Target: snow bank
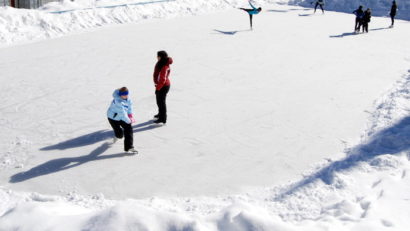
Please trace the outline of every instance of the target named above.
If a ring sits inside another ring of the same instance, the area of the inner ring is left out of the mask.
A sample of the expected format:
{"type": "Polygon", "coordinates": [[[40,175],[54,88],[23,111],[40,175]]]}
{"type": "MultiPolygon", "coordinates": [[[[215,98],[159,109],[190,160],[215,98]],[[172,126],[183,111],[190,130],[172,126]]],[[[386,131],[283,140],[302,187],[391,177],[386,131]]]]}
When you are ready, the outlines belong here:
{"type": "MultiPolygon", "coordinates": [[[[203,14],[209,12],[222,11],[234,7],[247,7],[247,1],[243,0],[126,0],[117,1],[109,0],[78,0],[73,2],[68,0],[61,2],[52,2],[37,10],[18,9],[7,7],[0,7],[0,46],[4,46],[17,43],[53,38],[88,29],[100,27],[104,25],[138,22],[145,19],[164,18],[203,14]]],[[[358,2],[353,0],[330,0],[326,2],[326,9],[329,10],[351,13],[360,4],[373,9],[373,14],[379,16],[387,16],[390,9],[391,1],[383,0],[368,1],[362,0],[358,2]]],[[[399,7],[397,18],[406,19],[410,19],[410,0],[398,1],[399,7]]],[[[262,6],[268,3],[276,3],[287,4],[289,0],[259,0],[254,3],[262,6]]],[[[290,0],[289,4],[295,4],[307,7],[311,7],[311,0],[290,0]]]]}
{"type": "MultiPolygon", "coordinates": [[[[356,9],[357,9],[359,5],[363,5],[365,9],[366,8],[371,8],[373,16],[389,16],[390,10],[392,4],[392,0],[325,0],[325,10],[337,11],[342,12],[350,13],[356,9]]],[[[397,0],[398,10],[396,18],[401,19],[410,20],[410,0],[397,0]]],[[[315,0],[290,0],[289,3],[298,5],[306,7],[314,7],[315,0]]]]}
{"type": "Polygon", "coordinates": [[[145,19],[164,18],[202,14],[215,11],[219,11],[228,9],[234,6],[247,6],[247,2],[242,0],[134,0],[126,0],[118,1],[106,0],[102,1],[90,0],[78,0],[74,2],[68,1],[50,3],[37,10],[16,9],[9,7],[0,7],[0,45],[7,45],[17,43],[56,37],[105,25],[138,22],[145,19]]]}
{"type": "Polygon", "coordinates": [[[258,189],[245,194],[217,197],[175,198],[159,198],[155,197],[141,200],[114,201],[105,199],[103,195],[82,196],[73,192],[64,197],[39,195],[35,193],[19,193],[0,188],[0,230],[143,230],[222,230],[226,231],[257,230],[280,230],[284,231],[299,230],[404,230],[410,225],[408,206],[408,193],[410,189],[410,151],[410,123],[408,115],[410,108],[410,74],[400,81],[395,89],[383,97],[376,106],[367,135],[363,143],[347,151],[347,157],[340,160],[328,160],[309,173],[300,181],[289,185],[258,189]]]}

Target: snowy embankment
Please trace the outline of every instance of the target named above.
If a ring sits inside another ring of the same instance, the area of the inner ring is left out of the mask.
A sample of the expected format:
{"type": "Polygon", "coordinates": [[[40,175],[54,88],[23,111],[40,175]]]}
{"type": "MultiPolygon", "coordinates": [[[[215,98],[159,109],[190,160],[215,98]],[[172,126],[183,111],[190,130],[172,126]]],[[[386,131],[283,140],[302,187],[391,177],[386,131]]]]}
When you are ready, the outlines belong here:
{"type": "MultiPolygon", "coordinates": [[[[351,13],[361,5],[366,9],[371,8],[373,16],[389,17],[391,5],[393,0],[325,0],[325,10],[328,10],[340,12],[351,13]]],[[[398,5],[398,9],[396,17],[397,19],[401,19],[410,20],[410,0],[396,0],[398,5]]],[[[314,7],[316,0],[290,0],[289,3],[298,5],[306,7],[314,7]]]]}
{"type": "MultiPolygon", "coordinates": [[[[46,5],[39,10],[33,10],[17,9],[9,7],[0,7],[0,46],[49,38],[53,38],[68,34],[112,24],[121,24],[135,22],[148,19],[171,18],[181,16],[198,15],[215,11],[222,11],[237,6],[248,7],[246,1],[238,0],[202,0],[198,1],[192,0],[129,0],[119,1],[107,0],[103,1],[89,0],[79,0],[73,1],[67,0],[61,3],[59,2],[53,2],[46,5]]],[[[262,3],[267,1],[258,1],[262,3]]]]}
{"type": "MultiPolygon", "coordinates": [[[[145,19],[166,18],[170,18],[179,16],[198,15],[210,12],[223,11],[235,7],[248,7],[245,0],[208,0],[204,1],[184,0],[124,0],[120,1],[104,0],[79,0],[73,1],[67,0],[62,2],[53,2],[44,6],[39,10],[33,10],[17,9],[9,7],[0,7],[0,46],[8,45],[18,43],[58,37],[68,34],[112,24],[120,24],[134,22],[138,22],[145,19]]],[[[385,0],[367,2],[367,1],[358,2],[354,0],[330,0],[326,2],[326,10],[345,12],[349,13],[356,9],[358,4],[362,4],[373,9],[373,15],[378,16],[387,16],[390,8],[390,2],[385,0]]],[[[300,5],[306,7],[312,7],[312,1],[296,0],[259,0],[254,2],[255,4],[264,5],[275,3],[300,5]]],[[[397,18],[402,19],[410,19],[410,0],[398,1],[399,7],[397,18]]]]}

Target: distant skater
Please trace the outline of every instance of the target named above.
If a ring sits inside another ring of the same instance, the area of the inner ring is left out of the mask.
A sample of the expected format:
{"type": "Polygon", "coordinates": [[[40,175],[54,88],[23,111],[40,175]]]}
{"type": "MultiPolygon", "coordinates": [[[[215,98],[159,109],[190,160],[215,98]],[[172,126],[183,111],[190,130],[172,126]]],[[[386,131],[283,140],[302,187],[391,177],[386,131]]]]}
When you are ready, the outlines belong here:
{"type": "Polygon", "coordinates": [[[364,32],[368,33],[368,26],[370,22],[371,18],[371,9],[369,8],[364,12],[363,21],[363,29],[362,27],[363,34],[364,32]]]}
{"type": "Polygon", "coordinates": [[[397,11],[397,6],[396,1],[393,1],[392,4],[390,12],[391,22],[391,26],[390,26],[391,28],[394,27],[394,21],[397,11]]]}
{"type": "Polygon", "coordinates": [[[139,153],[134,149],[133,142],[133,130],[132,125],[135,121],[132,111],[132,102],[130,98],[129,100],[128,94],[128,90],[126,87],[122,87],[122,88],[115,90],[113,94],[113,99],[108,109],[107,114],[108,120],[110,124],[114,131],[115,136],[114,139],[114,143],[119,139],[124,138],[124,151],[132,153],[139,153]]]}
{"type": "Polygon", "coordinates": [[[315,4],[314,14],[316,12],[318,5],[321,9],[323,14],[324,14],[324,7],[323,9],[324,5],[324,0],[317,0],[315,4]]]}
{"type": "Polygon", "coordinates": [[[170,82],[169,78],[170,72],[170,66],[173,62],[173,58],[169,57],[166,51],[158,51],[157,54],[157,63],[156,63],[153,75],[153,79],[155,86],[155,90],[156,100],[158,108],[158,114],[153,117],[157,119],[153,122],[158,124],[161,123],[165,124],[167,121],[167,113],[166,98],[168,93],[170,89],[170,82]]]}
{"type": "Polygon", "coordinates": [[[360,32],[360,27],[362,26],[364,14],[363,7],[364,6],[360,5],[359,8],[352,12],[356,15],[355,23],[355,27],[354,31],[356,32],[360,32]]]}
{"type": "Polygon", "coordinates": [[[247,2],[249,3],[252,8],[253,9],[239,8],[240,9],[241,9],[245,11],[249,14],[250,22],[251,31],[253,29],[252,20],[254,14],[256,14],[260,13],[262,9],[261,7],[257,8],[252,5],[251,1],[247,2]]]}

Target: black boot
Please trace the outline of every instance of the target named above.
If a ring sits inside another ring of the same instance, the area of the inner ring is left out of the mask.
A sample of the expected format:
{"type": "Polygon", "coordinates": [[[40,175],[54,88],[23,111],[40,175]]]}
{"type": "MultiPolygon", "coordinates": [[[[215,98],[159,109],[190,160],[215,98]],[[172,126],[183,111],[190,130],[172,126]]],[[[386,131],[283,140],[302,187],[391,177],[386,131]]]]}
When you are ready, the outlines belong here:
{"type": "Polygon", "coordinates": [[[157,124],[161,123],[166,124],[166,121],[164,120],[158,119],[153,122],[153,123],[157,124]]]}

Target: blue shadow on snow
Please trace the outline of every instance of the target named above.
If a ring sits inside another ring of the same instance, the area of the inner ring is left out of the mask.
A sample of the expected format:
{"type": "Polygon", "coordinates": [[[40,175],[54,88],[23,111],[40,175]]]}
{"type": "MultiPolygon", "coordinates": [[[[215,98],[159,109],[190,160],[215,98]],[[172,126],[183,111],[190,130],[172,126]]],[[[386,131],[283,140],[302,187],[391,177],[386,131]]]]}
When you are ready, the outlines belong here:
{"type": "Polygon", "coordinates": [[[304,17],[311,16],[314,14],[309,13],[307,14],[299,14],[299,16],[304,17]]]}
{"type": "MultiPolygon", "coordinates": [[[[62,150],[80,147],[89,145],[97,143],[114,137],[114,134],[112,130],[102,130],[95,132],[78,137],[56,144],[44,147],[39,150],[45,151],[52,150],[62,150]]],[[[134,132],[135,133],[142,132],[148,130],[154,129],[158,127],[153,124],[153,120],[150,120],[133,126],[134,132]]]]}
{"type": "Polygon", "coordinates": [[[334,35],[328,36],[331,38],[342,38],[347,36],[351,36],[358,35],[361,33],[351,32],[347,32],[339,35],[334,35]]]}
{"type": "Polygon", "coordinates": [[[281,13],[285,13],[289,11],[287,10],[280,10],[270,9],[272,10],[267,10],[267,12],[281,13]]]}
{"type": "Polygon", "coordinates": [[[359,145],[355,147],[347,153],[348,156],[341,160],[333,162],[329,165],[316,172],[293,185],[288,189],[277,197],[278,198],[284,197],[293,193],[303,186],[313,182],[318,179],[322,180],[325,184],[332,184],[334,180],[334,173],[345,170],[347,170],[357,165],[358,163],[367,161],[379,155],[388,154],[396,154],[410,150],[410,116],[408,116],[399,121],[398,123],[390,127],[380,131],[372,135],[367,143],[359,145]]]}
{"type": "Polygon", "coordinates": [[[251,31],[249,30],[251,29],[245,30],[241,30],[227,31],[223,31],[215,29],[213,30],[215,31],[222,34],[229,35],[234,35],[239,32],[251,31]]]}
{"type": "Polygon", "coordinates": [[[384,28],[380,28],[368,29],[371,31],[376,31],[380,30],[393,29],[390,27],[382,27],[384,28]]]}
{"type": "Polygon", "coordinates": [[[125,153],[121,153],[109,155],[99,156],[103,153],[111,146],[107,141],[100,146],[87,155],[76,157],[60,158],[48,161],[33,168],[27,171],[18,173],[12,176],[9,181],[11,183],[17,183],[32,179],[37,177],[54,173],[76,167],[91,161],[94,161],[107,159],[118,158],[126,156],[131,156],[132,154],[125,153]]]}
{"type": "MultiPolygon", "coordinates": [[[[345,33],[338,35],[334,35],[328,36],[331,38],[342,38],[346,36],[350,36],[363,34],[364,33],[348,32],[346,33],[345,33]]],[[[383,28],[379,28],[369,29],[369,31],[376,31],[388,29],[392,29],[389,27],[385,27],[383,28]]]]}
{"type": "MultiPolygon", "coordinates": [[[[60,158],[48,161],[25,172],[18,173],[12,176],[9,181],[11,183],[16,183],[28,180],[37,177],[58,172],[64,170],[70,169],[91,161],[101,160],[121,157],[133,155],[134,154],[122,153],[101,156],[99,156],[112,146],[109,142],[105,142],[89,154],[84,156],[74,157],[60,158]]],[[[40,149],[44,151],[49,150],[61,150],[79,147],[93,144],[114,137],[113,131],[109,130],[101,130],[96,132],[88,134],[40,149]]],[[[150,120],[133,126],[133,133],[159,128],[153,122],[153,120],[150,120]]]]}

